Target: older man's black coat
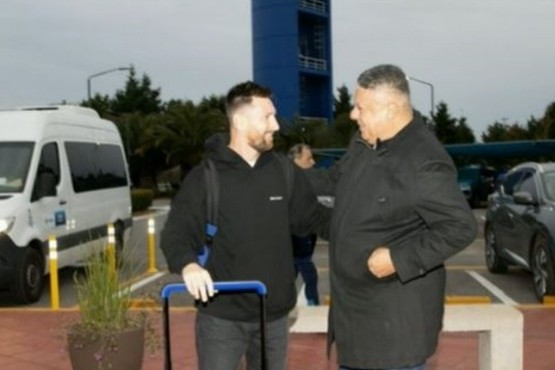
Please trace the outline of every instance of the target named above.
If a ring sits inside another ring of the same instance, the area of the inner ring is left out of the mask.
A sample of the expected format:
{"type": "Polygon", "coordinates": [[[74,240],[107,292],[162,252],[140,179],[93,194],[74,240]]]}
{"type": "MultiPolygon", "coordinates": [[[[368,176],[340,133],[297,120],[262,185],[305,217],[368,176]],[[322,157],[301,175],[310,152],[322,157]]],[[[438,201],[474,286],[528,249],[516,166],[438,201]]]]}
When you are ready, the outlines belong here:
{"type": "MultiPolygon", "coordinates": [[[[451,159],[430,129],[426,127],[416,112],[414,119],[392,139],[379,143],[375,150],[358,137],[351,144],[346,154],[326,179],[331,180],[336,196],[330,232],[330,266],[331,286],[330,339],[336,341],[338,360],[341,365],[356,368],[388,368],[422,364],[435,351],[442,324],[445,287],[445,274],[444,261],[471,243],[476,236],[476,223],[474,217],[458,187],[456,170],[451,159]],[[397,274],[380,280],[368,271],[367,261],[373,250],[380,246],[389,247],[397,274]]],[[[313,176],[313,184],[321,194],[326,191],[313,176]]]]}

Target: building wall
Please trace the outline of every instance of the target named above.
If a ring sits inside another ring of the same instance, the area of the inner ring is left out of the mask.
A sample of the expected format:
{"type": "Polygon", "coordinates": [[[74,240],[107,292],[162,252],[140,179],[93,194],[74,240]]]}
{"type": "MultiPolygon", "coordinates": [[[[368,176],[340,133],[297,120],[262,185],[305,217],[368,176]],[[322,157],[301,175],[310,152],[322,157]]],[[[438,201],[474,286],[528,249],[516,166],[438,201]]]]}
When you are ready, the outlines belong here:
{"type": "Polygon", "coordinates": [[[253,70],[253,78],[256,82],[269,87],[273,90],[279,116],[289,121],[298,116],[323,118],[331,122],[333,101],[332,81],[330,0],[252,0],[253,70]]]}

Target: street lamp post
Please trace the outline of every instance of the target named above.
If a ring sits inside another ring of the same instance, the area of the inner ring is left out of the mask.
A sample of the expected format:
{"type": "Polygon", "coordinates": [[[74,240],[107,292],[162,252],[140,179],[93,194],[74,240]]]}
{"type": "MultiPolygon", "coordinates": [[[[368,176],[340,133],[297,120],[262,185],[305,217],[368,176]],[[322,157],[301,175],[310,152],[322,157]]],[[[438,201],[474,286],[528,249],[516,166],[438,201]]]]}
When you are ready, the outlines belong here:
{"type": "Polygon", "coordinates": [[[96,73],[89,76],[88,75],[87,82],[87,95],[89,101],[91,98],[91,80],[96,77],[110,73],[118,71],[128,71],[132,69],[131,67],[116,67],[118,68],[114,68],[96,73]]]}
{"type": "Polygon", "coordinates": [[[435,108],[434,97],[434,85],[429,82],[427,82],[410,76],[406,78],[410,81],[413,81],[426,85],[430,88],[431,96],[431,108],[432,120],[435,113],[434,108],[435,108]]]}

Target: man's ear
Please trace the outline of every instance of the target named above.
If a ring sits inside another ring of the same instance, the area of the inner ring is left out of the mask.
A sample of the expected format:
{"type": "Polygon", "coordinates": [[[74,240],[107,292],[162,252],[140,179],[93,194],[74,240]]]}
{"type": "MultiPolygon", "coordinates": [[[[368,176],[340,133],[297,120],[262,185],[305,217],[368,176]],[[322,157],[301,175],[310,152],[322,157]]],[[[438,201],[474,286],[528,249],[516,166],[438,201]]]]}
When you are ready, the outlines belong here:
{"type": "Polygon", "coordinates": [[[392,120],[398,115],[400,110],[400,106],[395,102],[390,102],[388,103],[387,104],[387,118],[388,120],[392,120]]]}
{"type": "Polygon", "coordinates": [[[248,120],[247,116],[243,113],[239,112],[235,112],[232,116],[231,119],[233,126],[239,131],[244,131],[247,129],[248,125],[248,120]]]}

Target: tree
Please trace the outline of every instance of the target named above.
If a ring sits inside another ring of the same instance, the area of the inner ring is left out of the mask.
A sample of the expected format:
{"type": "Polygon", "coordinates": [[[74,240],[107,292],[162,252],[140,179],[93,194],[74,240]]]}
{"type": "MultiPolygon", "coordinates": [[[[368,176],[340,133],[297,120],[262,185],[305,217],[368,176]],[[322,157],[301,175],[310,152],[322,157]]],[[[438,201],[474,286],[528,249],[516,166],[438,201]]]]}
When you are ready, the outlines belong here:
{"type": "Polygon", "coordinates": [[[151,121],[147,128],[147,135],[149,139],[149,144],[161,150],[165,153],[166,163],[170,166],[179,165],[183,176],[193,166],[201,161],[204,151],[204,142],[215,132],[227,130],[227,121],[225,115],[221,111],[214,109],[206,110],[202,110],[190,101],[183,102],[178,104],[175,100],[173,105],[168,106],[167,111],[157,116],[155,120],[151,121]]]}
{"type": "Polygon", "coordinates": [[[219,111],[223,114],[226,114],[225,100],[225,96],[212,94],[208,97],[203,97],[198,107],[202,111],[207,111],[214,110],[219,111]]]}
{"type": "Polygon", "coordinates": [[[456,130],[457,142],[462,143],[474,143],[476,140],[473,132],[471,128],[467,125],[465,117],[461,117],[460,119],[459,117],[458,123],[456,127],[456,130]]]}
{"type": "Polygon", "coordinates": [[[448,105],[444,102],[440,102],[437,106],[436,112],[432,117],[435,124],[435,133],[438,138],[443,144],[464,143],[471,143],[476,141],[473,133],[466,123],[466,118],[462,117],[458,119],[451,116],[448,110],[448,105]]]}
{"type": "Polygon", "coordinates": [[[140,112],[139,113],[146,114],[157,113],[161,111],[160,89],[151,89],[151,80],[145,73],[140,81],[135,76],[135,72],[134,68],[131,68],[126,84],[125,89],[117,91],[112,102],[112,111],[119,114],[140,112]]]}
{"type": "Polygon", "coordinates": [[[348,89],[344,83],[341,87],[337,88],[338,98],[334,97],[334,119],[341,115],[346,113],[349,114],[353,107],[351,103],[352,97],[348,89]]]}
{"type": "Polygon", "coordinates": [[[110,113],[111,109],[112,101],[108,95],[101,95],[97,93],[92,98],[82,101],[80,105],[86,107],[92,108],[102,117],[110,113]]]}
{"type": "Polygon", "coordinates": [[[527,128],[529,139],[534,140],[540,139],[544,138],[544,134],[542,126],[542,122],[537,120],[534,116],[531,116],[529,120],[527,122],[527,128]]]}
{"type": "Polygon", "coordinates": [[[150,179],[150,184],[156,184],[157,176],[158,172],[165,166],[165,156],[162,151],[151,144],[151,140],[147,135],[147,129],[153,120],[155,115],[146,116],[139,113],[130,113],[117,116],[107,117],[115,123],[119,130],[125,147],[129,166],[129,170],[132,183],[136,186],[143,186],[143,179],[150,179]]]}
{"type": "Polygon", "coordinates": [[[485,142],[507,141],[524,140],[533,140],[535,137],[531,135],[529,130],[521,126],[517,123],[510,124],[504,123],[496,122],[492,125],[488,126],[486,130],[482,135],[482,140],[485,142]]]}
{"type": "Polygon", "coordinates": [[[481,137],[483,142],[489,142],[504,141],[506,136],[507,125],[499,122],[495,122],[494,124],[490,125],[486,128],[486,131],[482,133],[481,137]]]}
{"type": "Polygon", "coordinates": [[[541,120],[541,125],[543,128],[545,138],[554,139],[555,137],[555,102],[548,105],[545,111],[544,116],[541,120]]]}

